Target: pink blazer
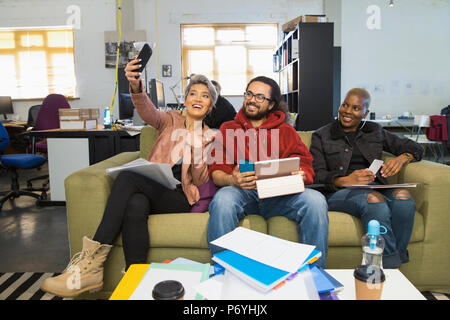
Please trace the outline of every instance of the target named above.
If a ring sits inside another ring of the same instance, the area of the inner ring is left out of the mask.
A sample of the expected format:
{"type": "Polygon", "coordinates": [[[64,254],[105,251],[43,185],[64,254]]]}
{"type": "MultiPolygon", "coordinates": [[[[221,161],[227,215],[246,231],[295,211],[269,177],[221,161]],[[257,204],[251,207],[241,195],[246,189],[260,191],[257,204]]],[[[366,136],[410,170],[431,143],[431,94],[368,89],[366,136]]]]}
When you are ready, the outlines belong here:
{"type": "MultiPolygon", "coordinates": [[[[183,158],[181,177],[182,189],[188,200],[190,205],[197,203],[200,199],[199,187],[206,183],[209,178],[208,171],[208,167],[205,161],[211,147],[215,132],[205,125],[194,132],[201,133],[201,137],[195,137],[185,129],[185,117],[175,111],[170,111],[166,112],[158,111],[145,92],[135,94],[131,92],[131,97],[134,105],[142,119],[158,131],[157,137],[148,159],[150,162],[168,163],[172,166],[183,158]]],[[[201,125],[200,121],[197,125],[201,125]]]]}

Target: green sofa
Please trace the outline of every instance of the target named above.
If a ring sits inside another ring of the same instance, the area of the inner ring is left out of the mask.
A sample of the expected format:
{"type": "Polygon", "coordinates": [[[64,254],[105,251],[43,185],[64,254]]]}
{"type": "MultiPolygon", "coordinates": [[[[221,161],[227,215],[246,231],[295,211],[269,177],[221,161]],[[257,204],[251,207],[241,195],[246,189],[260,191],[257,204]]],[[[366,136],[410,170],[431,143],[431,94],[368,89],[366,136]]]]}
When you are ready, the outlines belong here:
{"type": "MultiPolygon", "coordinates": [[[[390,183],[419,182],[418,188],[411,189],[417,208],[412,235],[409,247],[410,262],[402,266],[401,270],[412,283],[420,290],[430,290],[450,293],[450,252],[447,247],[450,243],[450,197],[448,196],[450,188],[450,167],[440,164],[427,161],[408,164],[390,183]]],[[[156,130],[150,127],[143,127],[141,134],[141,142],[140,151],[122,153],[72,174],[65,179],[65,187],[71,255],[82,250],[82,237],[86,235],[92,237],[101,219],[113,182],[105,173],[106,168],[122,165],[139,157],[147,158],[156,137],[156,130]]],[[[182,257],[206,263],[211,261],[206,237],[208,213],[150,214],[149,221],[150,247],[147,262],[155,262],[182,257]]],[[[361,262],[362,257],[360,240],[363,234],[363,228],[359,219],[340,212],[329,212],[329,250],[327,258],[327,269],[352,269],[361,262]]],[[[81,295],[81,299],[108,298],[123,276],[121,270],[125,267],[121,236],[116,241],[105,265],[104,286],[100,293],[81,295]]],[[[299,241],[295,223],[283,217],[275,217],[267,221],[258,216],[249,215],[240,222],[241,226],[289,240],[299,241]]],[[[312,132],[298,132],[304,142],[309,148],[312,132]]]]}

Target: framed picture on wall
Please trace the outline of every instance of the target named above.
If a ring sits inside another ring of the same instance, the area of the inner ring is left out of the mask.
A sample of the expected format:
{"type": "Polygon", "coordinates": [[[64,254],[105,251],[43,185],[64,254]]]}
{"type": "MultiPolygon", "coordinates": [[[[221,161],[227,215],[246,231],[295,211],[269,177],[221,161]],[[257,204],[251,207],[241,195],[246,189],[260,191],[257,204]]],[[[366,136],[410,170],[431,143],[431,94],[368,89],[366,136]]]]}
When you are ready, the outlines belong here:
{"type": "Polygon", "coordinates": [[[172,66],[170,65],[162,65],[162,76],[165,77],[172,77],[172,66]]]}
{"type": "MultiPolygon", "coordinates": [[[[136,31],[126,31],[122,33],[122,38],[120,44],[118,67],[122,68],[125,67],[128,62],[136,56],[139,52],[135,47],[134,43],[146,41],[146,34],[145,30],[138,30],[136,31]]],[[[115,68],[117,56],[118,38],[118,33],[115,31],[105,31],[104,35],[105,49],[105,68],[115,68]]]]}

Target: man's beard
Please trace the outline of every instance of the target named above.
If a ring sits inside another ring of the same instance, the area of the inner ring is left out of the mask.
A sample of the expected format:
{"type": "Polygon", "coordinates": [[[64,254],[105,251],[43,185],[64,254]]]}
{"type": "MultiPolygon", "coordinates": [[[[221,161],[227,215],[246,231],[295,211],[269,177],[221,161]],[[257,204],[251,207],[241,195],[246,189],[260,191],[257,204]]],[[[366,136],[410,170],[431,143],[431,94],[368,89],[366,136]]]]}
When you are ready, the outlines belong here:
{"type": "Polygon", "coordinates": [[[266,117],[267,115],[270,111],[270,109],[266,109],[265,111],[260,111],[260,108],[257,106],[253,104],[252,105],[257,107],[258,108],[258,112],[255,114],[251,114],[247,113],[246,104],[244,103],[243,107],[243,111],[248,120],[260,120],[266,117]]]}

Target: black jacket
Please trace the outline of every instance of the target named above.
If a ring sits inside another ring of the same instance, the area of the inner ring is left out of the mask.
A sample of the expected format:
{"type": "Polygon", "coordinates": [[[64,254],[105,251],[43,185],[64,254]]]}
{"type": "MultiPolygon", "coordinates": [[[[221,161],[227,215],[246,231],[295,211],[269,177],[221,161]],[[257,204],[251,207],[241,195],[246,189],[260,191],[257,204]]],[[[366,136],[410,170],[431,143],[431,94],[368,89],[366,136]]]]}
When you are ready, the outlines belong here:
{"type": "MultiPolygon", "coordinates": [[[[334,184],[334,180],[338,177],[345,176],[349,167],[352,155],[352,148],[347,139],[337,120],[313,132],[310,151],[313,156],[313,166],[315,173],[314,184],[325,184],[325,191],[337,191],[338,189],[334,184]]],[[[382,159],[382,152],[385,151],[396,156],[406,152],[410,153],[414,155],[414,161],[421,161],[424,150],[421,145],[407,138],[402,138],[384,129],[378,124],[373,122],[367,121],[364,126],[360,125],[355,141],[363,156],[370,164],[376,159],[382,159]]],[[[377,178],[382,183],[387,185],[387,180],[378,171],[377,178]]]]}
{"type": "Polygon", "coordinates": [[[233,120],[236,116],[236,112],[232,104],[226,99],[220,95],[219,95],[216,103],[214,107],[209,114],[205,117],[204,122],[209,128],[215,129],[219,129],[222,123],[233,120]]]}

